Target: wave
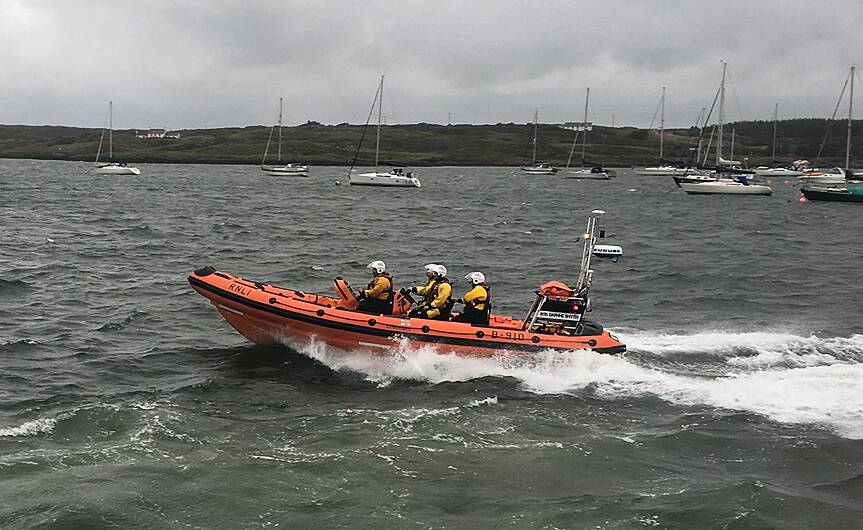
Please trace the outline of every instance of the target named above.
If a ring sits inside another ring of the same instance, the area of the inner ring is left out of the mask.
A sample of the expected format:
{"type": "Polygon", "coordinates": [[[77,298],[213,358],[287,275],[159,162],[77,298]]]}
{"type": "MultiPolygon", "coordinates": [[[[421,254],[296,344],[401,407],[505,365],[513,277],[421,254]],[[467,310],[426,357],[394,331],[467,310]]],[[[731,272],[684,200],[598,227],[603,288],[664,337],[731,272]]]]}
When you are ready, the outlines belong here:
{"type": "Polygon", "coordinates": [[[31,290],[34,286],[22,280],[9,280],[0,278],[0,295],[7,294],[18,294],[24,291],[31,290]]]}
{"type": "Polygon", "coordinates": [[[32,436],[51,433],[54,429],[57,422],[57,418],[43,418],[29,421],[17,426],[0,429],[0,437],[21,437],[32,436]]]}
{"type": "Polygon", "coordinates": [[[620,334],[629,352],[667,358],[673,357],[684,358],[691,355],[724,358],[729,365],[760,367],[779,366],[790,367],[826,365],[842,362],[863,362],[863,335],[856,334],[849,337],[832,337],[824,338],[813,335],[806,337],[785,333],[762,332],[734,333],[717,331],[691,334],[661,334],[641,332],[620,334]]]}
{"type": "Polygon", "coordinates": [[[668,336],[643,335],[628,337],[636,351],[649,351],[666,355],[696,352],[700,349],[725,357],[730,366],[727,372],[710,376],[694,373],[674,373],[626,357],[605,355],[589,351],[545,352],[530,356],[500,355],[488,358],[473,358],[438,354],[430,347],[413,348],[404,343],[387,355],[364,354],[337,350],[317,342],[292,347],[333,369],[354,371],[383,388],[398,379],[423,381],[435,384],[450,381],[465,381],[487,377],[513,378],[524,390],[539,394],[562,394],[589,393],[597,398],[610,400],[646,396],[653,396],[678,406],[707,406],[758,414],[782,423],[821,425],[847,438],[863,439],[863,364],[841,359],[828,352],[845,355],[850,347],[853,358],[863,353],[863,337],[824,339],[820,345],[818,338],[773,334],[723,334],[683,335],[667,341],[668,336]],[[737,371],[734,364],[744,362],[737,354],[745,350],[748,359],[761,360],[748,366],[757,370],[737,371]],[[791,367],[789,361],[776,362],[783,354],[796,358],[799,365],[791,367]],[[815,354],[793,351],[800,344],[820,351],[815,354]]]}

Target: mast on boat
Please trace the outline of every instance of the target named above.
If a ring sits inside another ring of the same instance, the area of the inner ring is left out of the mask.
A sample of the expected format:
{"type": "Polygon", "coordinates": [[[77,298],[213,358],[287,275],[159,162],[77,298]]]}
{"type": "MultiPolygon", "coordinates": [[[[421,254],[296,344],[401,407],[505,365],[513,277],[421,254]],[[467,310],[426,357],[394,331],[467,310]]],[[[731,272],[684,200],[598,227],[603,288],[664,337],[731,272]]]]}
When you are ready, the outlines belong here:
{"type": "Polygon", "coordinates": [[[113,161],[113,152],[112,145],[113,147],[112,134],[113,129],[112,112],[112,101],[109,101],[109,161],[113,161]]]}
{"type": "Polygon", "coordinates": [[[846,144],[846,152],[845,165],[846,175],[849,171],[850,161],[851,138],[852,126],[853,106],[854,88],[855,66],[851,66],[850,75],[850,83],[849,108],[848,115],[847,133],[846,144]]]}
{"type": "Polygon", "coordinates": [[[778,106],[778,102],[775,103],[773,118],[773,131],[772,148],[771,163],[771,167],[775,167],[776,146],[777,126],[778,106]]]}
{"type": "Polygon", "coordinates": [[[536,166],[536,161],[537,139],[537,130],[538,114],[538,110],[535,110],[534,125],[533,146],[532,165],[536,166]]]}
{"type": "Polygon", "coordinates": [[[582,148],[582,159],[581,166],[584,167],[585,159],[586,147],[587,125],[588,119],[589,97],[589,86],[586,90],[586,95],[584,115],[583,125],[582,148]]]}
{"type": "Polygon", "coordinates": [[[718,117],[718,127],[717,131],[718,135],[717,142],[717,166],[719,169],[722,165],[722,160],[721,155],[723,139],[723,120],[725,92],[725,85],[724,85],[726,74],[727,62],[723,61],[722,63],[723,67],[722,76],[720,87],[720,97],[718,117]]]}
{"type": "Polygon", "coordinates": [[[730,153],[730,159],[733,163],[734,157],[734,150],[735,134],[735,130],[736,129],[732,128],[731,140],[730,153]]]}
{"type": "Polygon", "coordinates": [[[664,157],[664,116],[665,102],[666,86],[662,86],[661,106],[660,129],[660,165],[664,157]]]}
{"type": "Polygon", "coordinates": [[[378,114],[377,121],[376,147],[375,152],[375,167],[377,171],[379,161],[379,149],[381,126],[382,109],[383,89],[385,73],[381,78],[379,86],[378,114]]]}
{"type": "Polygon", "coordinates": [[[282,154],[281,150],[282,146],[282,129],[283,107],[283,97],[280,97],[279,103],[278,126],[278,163],[281,164],[282,158],[282,154]]]}

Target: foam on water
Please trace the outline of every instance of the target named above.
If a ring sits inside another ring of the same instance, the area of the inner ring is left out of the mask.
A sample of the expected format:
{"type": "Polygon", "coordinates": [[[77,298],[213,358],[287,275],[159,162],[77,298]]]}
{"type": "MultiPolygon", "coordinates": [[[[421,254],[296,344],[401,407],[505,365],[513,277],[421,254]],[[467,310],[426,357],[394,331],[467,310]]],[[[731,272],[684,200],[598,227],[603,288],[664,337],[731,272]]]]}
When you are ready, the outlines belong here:
{"type": "Polygon", "coordinates": [[[0,437],[18,437],[33,436],[45,433],[50,433],[54,430],[57,420],[53,418],[42,418],[29,421],[17,426],[0,429],[0,437]]]}
{"type": "Polygon", "coordinates": [[[525,390],[542,394],[573,393],[587,389],[603,399],[651,395],[680,406],[704,405],[759,414],[780,422],[823,425],[848,438],[863,439],[863,364],[849,360],[863,353],[863,337],[857,335],[847,338],[822,339],[767,333],[743,334],[714,333],[688,336],[644,335],[625,338],[635,351],[664,355],[687,353],[714,353],[730,365],[728,373],[717,377],[672,373],[622,357],[605,355],[589,351],[544,352],[528,357],[502,354],[491,358],[475,358],[436,354],[431,347],[410,348],[405,342],[388,355],[375,355],[335,350],[321,343],[299,346],[299,350],[333,369],[357,372],[383,387],[395,379],[427,381],[434,384],[446,381],[464,381],[484,377],[507,377],[517,379],[525,390]],[[736,367],[745,363],[749,369],[741,373],[736,367]],[[734,352],[746,351],[747,357],[735,357],[734,352]],[[787,362],[788,357],[796,358],[797,364],[787,362]]]}
{"type": "Polygon", "coordinates": [[[811,366],[833,364],[840,362],[863,362],[863,335],[823,338],[815,336],[802,337],[787,333],[756,332],[746,333],[733,333],[716,331],[691,334],[662,334],[646,333],[620,334],[629,352],[668,357],[693,355],[702,356],[709,355],[725,359],[728,364],[755,367],[784,366],[811,366]]]}

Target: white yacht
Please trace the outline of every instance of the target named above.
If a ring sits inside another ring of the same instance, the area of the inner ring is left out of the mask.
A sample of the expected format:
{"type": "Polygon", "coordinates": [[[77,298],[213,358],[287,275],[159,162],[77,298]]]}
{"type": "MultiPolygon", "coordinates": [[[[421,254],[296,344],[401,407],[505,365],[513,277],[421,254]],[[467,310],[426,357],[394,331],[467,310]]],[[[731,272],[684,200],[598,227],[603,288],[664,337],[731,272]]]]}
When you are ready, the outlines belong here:
{"type": "Polygon", "coordinates": [[[266,173],[271,175],[292,176],[309,177],[309,171],[308,165],[297,163],[288,163],[286,164],[282,162],[282,128],[283,106],[283,97],[279,98],[279,112],[276,124],[271,129],[265,149],[261,165],[261,170],[266,173]],[[278,160],[275,164],[267,165],[266,161],[273,134],[275,129],[278,129],[278,160]]]}
{"type": "Polygon", "coordinates": [[[543,175],[554,174],[558,172],[558,169],[550,164],[541,162],[537,163],[536,159],[537,145],[537,133],[538,111],[535,111],[534,122],[533,121],[534,129],[534,133],[532,142],[533,146],[533,152],[532,161],[530,165],[521,166],[521,171],[528,174],[543,175]]]}
{"type": "Polygon", "coordinates": [[[559,169],[547,163],[535,163],[530,166],[521,166],[520,170],[525,173],[530,174],[541,174],[545,175],[552,174],[556,174],[559,169]]]}
{"type": "MultiPolygon", "coordinates": [[[[377,104],[378,113],[375,154],[375,171],[365,173],[357,173],[354,168],[361,146],[361,142],[348,173],[349,185],[400,187],[409,187],[420,188],[421,184],[418,178],[410,171],[406,171],[401,168],[394,168],[389,171],[378,171],[380,137],[384,80],[384,76],[382,75],[372,106],[372,112],[377,104]]],[[[365,126],[368,127],[368,119],[365,126]]]]}
{"type": "Polygon", "coordinates": [[[590,164],[585,160],[586,152],[586,139],[588,130],[593,126],[588,123],[589,101],[589,87],[586,87],[586,94],[584,114],[584,119],[580,127],[577,126],[566,168],[566,174],[565,178],[574,179],[601,180],[608,180],[612,177],[616,177],[616,171],[607,169],[598,164],[590,164]],[[582,148],[581,152],[582,166],[578,168],[569,169],[575,147],[578,141],[578,134],[583,131],[582,140],[582,148]]]}
{"type": "Polygon", "coordinates": [[[96,165],[95,172],[100,174],[121,175],[140,175],[140,169],[123,161],[113,161],[113,118],[112,101],[109,101],[108,118],[108,125],[107,129],[109,138],[109,161],[100,164],[99,160],[106,129],[103,129],[95,161],[96,165]]]}
{"type": "Polygon", "coordinates": [[[354,185],[381,186],[400,187],[421,187],[421,183],[410,171],[406,172],[400,168],[395,168],[386,172],[378,171],[363,173],[357,173],[353,169],[349,178],[349,184],[354,185]]]}
{"type": "MultiPolygon", "coordinates": [[[[688,194],[709,195],[722,194],[745,195],[772,195],[771,186],[751,183],[747,174],[736,174],[727,171],[717,172],[707,175],[697,175],[678,177],[674,177],[675,183],[688,194]]],[[[723,62],[722,78],[719,91],[719,105],[717,125],[718,135],[716,158],[717,169],[737,165],[740,163],[733,160],[727,160],[722,157],[723,129],[723,117],[725,93],[725,82],[727,63],[723,62]]]]}

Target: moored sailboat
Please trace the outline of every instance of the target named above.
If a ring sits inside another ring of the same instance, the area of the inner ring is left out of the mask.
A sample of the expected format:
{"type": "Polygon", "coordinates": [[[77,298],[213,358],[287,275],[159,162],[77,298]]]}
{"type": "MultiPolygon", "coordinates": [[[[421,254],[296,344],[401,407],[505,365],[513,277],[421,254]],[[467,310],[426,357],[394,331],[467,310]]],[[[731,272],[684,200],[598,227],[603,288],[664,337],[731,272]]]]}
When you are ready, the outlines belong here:
{"type": "Polygon", "coordinates": [[[389,171],[379,171],[379,153],[384,81],[384,76],[382,74],[378,87],[360,142],[348,173],[349,185],[400,187],[414,187],[418,189],[421,185],[419,179],[410,171],[406,171],[402,168],[394,168],[389,171]],[[363,173],[357,173],[354,168],[371,116],[376,106],[378,110],[375,152],[374,171],[363,173]]]}
{"type": "Polygon", "coordinates": [[[101,135],[95,161],[96,165],[95,172],[100,174],[123,175],[140,175],[140,169],[123,161],[114,161],[113,156],[113,108],[112,101],[109,101],[108,119],[109,155],[108,162],[103,163],[99,163],[104,138],[106,129],[104,127],[101,135]]]}
{"type": "Polygon", "coordinates": [[[586,159],[586,146],[587,130],[592,127],[588,123],[589,99],[589,94],[590,88],[586,88],[586,95],[584,113],[584,120],[581,126],[576,128],[576,133],[566,167],[568,171],[566,177],[572,179],[607,180],[617,175],[615,171],[606,169],[600,164],[589,164],[586,159]],[[578,139],[578,133],[582,131],[581,169],[569,169],[572,158],[573,151],[578,139]]]}
{"type": "Polygon", "coordinates": [[[535,114],[533,124],[533,138],[532,142],[533,146],[533,152],[532,161],[530,165],[521,166],[521,171],[530,174],[554,174],[558,172],[557,168],[547,163],[542,162],[538,163],[536,160],[538,132],[538,111],[535,111],[535,114]]]}
{"type": "Polygon", "coordinates": [[[271,128],[270,132],[261,163],[261,170],[268,174],[276,175],[309,177],[309,172],[308,165],[299,163],[288,163],[286,164],[282,162],[282,129],[283,107],[283,98],[279,97],[279,111],[276,125],[271,128]],[[272,139],[274,129],[278,129],[278,159],[275,164],[267,165],[266,161],[272,139]]]}
{"type": "Polygon", "coordinates": [[[839,168],[842,181],[831,184],[820,183],[813,183],[810,177],[803,177],[804,184],[800,189],[806,200],[840,202],[852,202],[863,203],[863,178],[858,178],[850,168],[851,140],[853,117],[853,107],[855,66],[851,66],[849,75],[850,81],[849,103],[847,123],[845,169],[839,168]],[[849,174],[852,178],[848,179],[849,174]]]}
{"type": "Polygon", "coordinates": [[[723,62],[722,78],[718,94],[719,100],[719,106],[717,124],[718,138],[716,150],[716,163],[717,171],[713,174],[704,176],[696,175],[692,176],[674,177],[675,183],[688,194],[699,195],[714,195],[719,194],[742,195],[772,195],[772,190],[771,186],[751,183],[748,175],[739,173],[726,176],[722,172],[727,172],[726,168],[735,164],[734,160],[727,160],[722,157],[723,137],[723,121],[725,90],[725,82],[727,63],[723,62]]]}

